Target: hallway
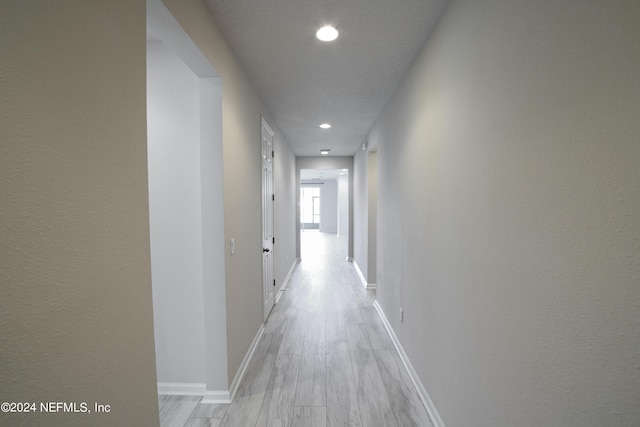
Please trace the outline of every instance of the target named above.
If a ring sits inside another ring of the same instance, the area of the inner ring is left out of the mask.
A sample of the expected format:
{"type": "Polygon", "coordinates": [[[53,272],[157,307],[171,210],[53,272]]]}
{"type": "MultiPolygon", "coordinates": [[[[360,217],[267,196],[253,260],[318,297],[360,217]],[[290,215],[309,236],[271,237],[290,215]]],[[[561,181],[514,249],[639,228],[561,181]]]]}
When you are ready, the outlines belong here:
{"type": "Polygon", "coordinates": [[[345,261],[346,239],[319,232],[302,232],[303,261],[298,265],[285,291],[267,321],[264,333],[232,405],[198,405],[200,397],[180,396],[159,396],[161,426],[270,426],[431,426],[428,416],[373,305],[375,292],[363,289],[352,265],[345,261]]]}

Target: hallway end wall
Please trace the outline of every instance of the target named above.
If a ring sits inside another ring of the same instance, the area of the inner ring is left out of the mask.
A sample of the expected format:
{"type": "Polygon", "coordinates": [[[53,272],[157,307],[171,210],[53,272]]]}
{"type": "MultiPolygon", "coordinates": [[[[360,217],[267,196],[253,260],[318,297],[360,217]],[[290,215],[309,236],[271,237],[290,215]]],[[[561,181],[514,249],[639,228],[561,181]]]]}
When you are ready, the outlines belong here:
{"type": "Polygon", "coordinates": [[[483,424],[497,427],[553,425],[576,427],[609,425],[636,426],[639,418],[640,315],[640,222],[640,120],[640,3],[631,1],[533,2],[497,0],[480,1],[454,1],[369,134],[379,151],[378,300],[445,424],[449,427],[483,424]]]}

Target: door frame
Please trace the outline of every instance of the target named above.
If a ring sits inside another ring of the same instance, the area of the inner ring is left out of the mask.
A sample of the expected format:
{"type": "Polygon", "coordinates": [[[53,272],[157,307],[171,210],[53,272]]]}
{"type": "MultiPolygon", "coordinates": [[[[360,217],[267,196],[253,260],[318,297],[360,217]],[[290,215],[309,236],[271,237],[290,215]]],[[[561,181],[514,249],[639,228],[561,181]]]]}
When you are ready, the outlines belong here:
{"type": "Polygon", "coordinates": [[[273,170],[274,136],[274,132],[263,116],[261,119],[261,149],[262,203],[262,230],[261,234],[262,242],[262,257],[263,261],[262,276],[263,310],[263,320],[265,322],[275,303],[276,286],[275,275],[274,248],[275,244],[274,231],[275,197],[273,170]],[[270,143],[267,146],[265,139],[270,139],[270,143]],[[265,137],[265,131],[269,134],[265,137]]]}

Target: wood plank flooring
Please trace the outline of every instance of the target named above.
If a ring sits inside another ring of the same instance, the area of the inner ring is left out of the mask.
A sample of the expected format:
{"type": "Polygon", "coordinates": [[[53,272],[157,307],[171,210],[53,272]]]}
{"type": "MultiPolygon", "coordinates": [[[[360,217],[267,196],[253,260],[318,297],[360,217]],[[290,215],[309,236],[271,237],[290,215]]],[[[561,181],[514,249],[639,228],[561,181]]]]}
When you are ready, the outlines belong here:
{"type": "Polygon", "coordinates": [[[264,333],[231,406],[199,404],[200,398],[189,396],[159,396],[161,426],[166,427],[246,427],[250,426],[287,427],[345,426],[368,427],[405,426],[433,427],[412,383],[373,305],[375,291],[364,290],[352,265],[346,261],[346,239],[315,231],[301,232],[303,261],[297,266],[283,295],[267,320],[264,333]]]}

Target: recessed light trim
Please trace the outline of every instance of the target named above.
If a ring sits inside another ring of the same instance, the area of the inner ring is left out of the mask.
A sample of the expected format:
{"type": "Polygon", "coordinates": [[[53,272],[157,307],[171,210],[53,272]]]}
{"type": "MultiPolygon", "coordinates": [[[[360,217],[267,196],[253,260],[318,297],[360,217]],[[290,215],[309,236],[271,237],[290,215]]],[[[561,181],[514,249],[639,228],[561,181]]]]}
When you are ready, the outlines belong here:
{"type": "Polygon", "coordinates": [[[328,123],[323,123],[318,126],[323,129],[327,129],[331,128],[331,125],[328,123]]]}
{"type": "Polygon", "coordinates": [[[335,40],[338,37],[339,33],[335,28],[329,25],[321,27],[316,33],[316,36],[319,40],[327,42],[335,40]]]}

